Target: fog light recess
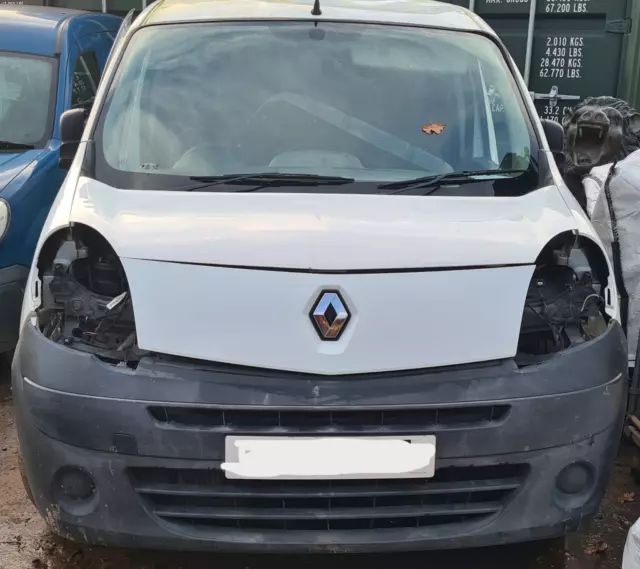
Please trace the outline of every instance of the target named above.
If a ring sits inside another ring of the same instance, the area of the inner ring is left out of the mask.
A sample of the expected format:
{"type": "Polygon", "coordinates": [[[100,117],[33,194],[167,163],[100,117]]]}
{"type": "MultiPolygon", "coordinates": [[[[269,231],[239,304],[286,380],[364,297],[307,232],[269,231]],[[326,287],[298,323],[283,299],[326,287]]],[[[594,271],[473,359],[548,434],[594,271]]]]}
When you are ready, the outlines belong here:
{"type": "Polygon", "coordinates": [[[98,501],[98,494],[96,484],[92,476],[79,467],[71,466],[65,466],[57,471],[54,476],[52,492],[55,502],[59,505],[61,509],[72,515],[77,516],[87,515],[96,509],[98,501]]]}
{"type": "Polygon", "coordinates": [[[564,468],[560,473],[556,481],[556,486],[561,493],[568,495],[574,495],[582,493],[589,490],[592,486],[594,477],[592,467],[586,463],[574,463],[564,468]]]}
{"type": "Polygon", "coordinates": [[[562,469],[556,480],[556,500],[559,505],[566,509],[571,509],[581,507],[590,499],[593,493],[595,481],[595,473],[592,465],[586,462],[577,462],[569,465],[562,469]]]}

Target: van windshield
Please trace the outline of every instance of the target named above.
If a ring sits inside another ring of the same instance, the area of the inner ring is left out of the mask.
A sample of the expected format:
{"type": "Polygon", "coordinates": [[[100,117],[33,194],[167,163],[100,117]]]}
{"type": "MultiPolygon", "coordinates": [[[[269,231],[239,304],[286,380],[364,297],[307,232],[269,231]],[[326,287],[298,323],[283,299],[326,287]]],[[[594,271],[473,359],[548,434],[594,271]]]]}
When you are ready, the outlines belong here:
{"type": "MultiPolygon", "coordinates": [[[[141,28],[133,35],[114,79],[95,134],[97,147],[96,176],[109,185],[124,188],[181,189],[191,177],[214,177],[261,173],[280,173],[343,177],[359,182],[394,182],[461,171],[526,170],[537,157],[538,147],[513,78],[498,47],[486,37],[477,34],[419,28],[345,23],[258,22],[243,24],[212,23],[141,28]]],[[[210,191],[228,189],[223,183],[210,191]]],[[[340,192],[350,191],[343,183],[340,192]]]]}
{"type": "Polygon", "coordinates": [[[0,52],[0,152],[6,149],[18,148],[22,146],[42,146],[49,139],[52,122],[52,110],[51,99],[54,64],[50,58],[0,52]]]}

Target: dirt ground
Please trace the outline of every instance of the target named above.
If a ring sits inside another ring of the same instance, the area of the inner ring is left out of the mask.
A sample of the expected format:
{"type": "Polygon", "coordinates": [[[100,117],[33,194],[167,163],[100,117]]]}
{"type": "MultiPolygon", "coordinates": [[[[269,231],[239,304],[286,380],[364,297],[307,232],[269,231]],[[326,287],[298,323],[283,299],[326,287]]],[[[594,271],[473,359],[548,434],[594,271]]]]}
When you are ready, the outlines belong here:
{"type": "Polygon", "coordinates": [[[453,569],[620,569],[622,552],[629,527],[640,515],[640,487],[635,484],[630,474],[630,462],[635,458],[636,448],[626,444],[622,446],[608,494],[597,518],[590,528],[565,540],[550,542],[468,551],[415,553],[398,555],[352,556],[268,556],[208,555],[91,548],[61,540],[51,535],[25,495],[18,470],[18,447],[12,414],[12,404],[7,369],[0,376],[0,569],[208,569],[265,569],[275,567],[282,569],[318,569],[330,563],[333,569],[351,569],[355,564],[372,569],[421,569],[425,567],[453,569]]]}

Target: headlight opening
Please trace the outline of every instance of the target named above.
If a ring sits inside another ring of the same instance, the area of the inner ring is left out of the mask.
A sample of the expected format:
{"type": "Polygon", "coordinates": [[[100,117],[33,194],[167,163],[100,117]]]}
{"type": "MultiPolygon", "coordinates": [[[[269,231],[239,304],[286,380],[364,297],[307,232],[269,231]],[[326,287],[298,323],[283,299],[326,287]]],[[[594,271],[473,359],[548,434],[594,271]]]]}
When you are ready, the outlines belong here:
{"type": "Polygon", "coordinates": [[[605,296],[607,289],[608,271],[603,271],[602,266],[606,267],[606,262],[594,243],[570,235],[557,238],[548,244],[537,259],[535,268],[526,296],[518,345],[517,362],[523,366],[541,362],[562,351],[595,339],[608,329],[609,317],[606,312],[605,296]]]}

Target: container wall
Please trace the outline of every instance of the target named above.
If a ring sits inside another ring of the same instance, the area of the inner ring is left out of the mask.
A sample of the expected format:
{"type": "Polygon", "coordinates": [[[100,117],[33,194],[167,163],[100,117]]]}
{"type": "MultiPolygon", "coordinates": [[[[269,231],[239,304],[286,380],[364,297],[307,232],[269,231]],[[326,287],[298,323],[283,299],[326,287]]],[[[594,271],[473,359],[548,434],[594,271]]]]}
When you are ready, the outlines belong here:
{"type": "Polygon", "coordinates": [[[619,91],[620,96],[634,105],[636,109],[640,108],[640,25],[640,2],[636,1],[630,1],[628,7],[629,18],[634,24],[631,29],[631,33],[626,36],[623,49],[624,53],[619,91]]]}
{"type": "MultiPolygon", "coordinates": [[[[74,9],[96,11],[105,11],[122,16],[126,15],[132,8],[139,12],[146,6],[147,2],[144,0],[0,0],[0,4],[50,6],[74,9]]],[[[150,3],[154,0],[147,0],[150,3]]]]}
{"type": "Polygon", "coordinates": [[[602,95],[621,96],[620,80],[626,33],[630,32],[630,21],[627,17],[627,5],[630,0],[456,0],[451,3],[474,9],[499,35],[528,81],[529,88],[533,93],[540,116],[561,121],[564,110],[572,107],[576,101],[585,97],[602,95]],[[532,1],[534,2],[533,31],[529,51],[528,44],[532,1]],[[552,97],[551,93],[557,93],[557,97],[552,97]]]}

